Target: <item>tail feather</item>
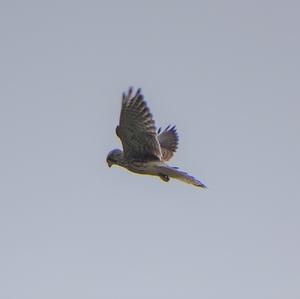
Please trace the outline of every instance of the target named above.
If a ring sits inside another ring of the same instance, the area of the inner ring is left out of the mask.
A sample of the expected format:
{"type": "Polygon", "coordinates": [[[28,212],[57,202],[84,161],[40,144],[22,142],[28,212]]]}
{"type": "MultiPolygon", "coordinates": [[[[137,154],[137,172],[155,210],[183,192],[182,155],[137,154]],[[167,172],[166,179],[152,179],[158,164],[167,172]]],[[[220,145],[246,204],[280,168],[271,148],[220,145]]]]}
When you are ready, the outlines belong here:
{"type": "Polygon", "coordinates": [[[191,184],[198,187],[207,188],[201,181],[192,176],[187,173],[180,170],[176,167],[173,167],[165,165],[163,166],[160,167],[160,168],[162,175],[168,176],[168,177],[176,179],[186,183],[191,184]]]}
{"type": "Polygon", "coordinates": [[[172,127],[168,126],[165,130],[161,132],[161,127],[158,131],[158,139],[161,147],[162,155],[162,159],[163,161],[167,161],[171,159],[175,152],[178,146],[178,140],[179,140],[177,131],[175,126],[172,127]]]}

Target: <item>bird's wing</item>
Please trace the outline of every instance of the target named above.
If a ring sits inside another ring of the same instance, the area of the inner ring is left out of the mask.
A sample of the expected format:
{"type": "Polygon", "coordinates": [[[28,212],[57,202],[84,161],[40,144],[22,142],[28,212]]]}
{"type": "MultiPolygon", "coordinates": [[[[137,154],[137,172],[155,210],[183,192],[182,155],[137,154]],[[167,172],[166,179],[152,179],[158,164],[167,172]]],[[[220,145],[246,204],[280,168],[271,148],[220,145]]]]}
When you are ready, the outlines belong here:
{"type": "Polygon", "coordinates": [[[176,179],[186,183],[191,184],[198,187],[207,188],[201,181],[192,176],[185,172],[180,170],[176,167],[172,167],[167,165],[168,164],[163,164],[157,168],[157,171],[158,173],[168,177],[176,179]]]}
{"type": "Polygon", "coordinates": [[[140,89],[133,95],[131,87],[127,94],[123,93],[122,105],[119,124],[116,129],[116,133],[122,142],[125,157],[128,159],[145,161],[154,160],[160,160],[162,155],[160,145],[157,136],[155,124],[154,120],[146,103],[144,100],[140,89]]]}
{"type": "Polygon", "coordinates": [[[162,159],[163,161],[167,161],[171,159],[176,150],[178,146],[178,142],[179,140],[177,131],[175,126],[171,127],[169,126],[164,130],[162,132],[160,128],[158,131],[158,138],[161,148],[162,155],[162,159]]]}

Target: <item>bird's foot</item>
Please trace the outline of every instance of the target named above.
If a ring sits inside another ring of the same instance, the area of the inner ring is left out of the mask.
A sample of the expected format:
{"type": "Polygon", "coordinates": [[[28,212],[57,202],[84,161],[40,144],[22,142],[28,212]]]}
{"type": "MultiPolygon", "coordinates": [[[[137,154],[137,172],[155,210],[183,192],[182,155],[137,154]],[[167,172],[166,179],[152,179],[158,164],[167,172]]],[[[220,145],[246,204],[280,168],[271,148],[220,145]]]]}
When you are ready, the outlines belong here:
{"type": "Polygon", "coordinates": [[[170,180],[169,176],[161,174],[159,176],[164,182],[168,182],[170,180]]]}

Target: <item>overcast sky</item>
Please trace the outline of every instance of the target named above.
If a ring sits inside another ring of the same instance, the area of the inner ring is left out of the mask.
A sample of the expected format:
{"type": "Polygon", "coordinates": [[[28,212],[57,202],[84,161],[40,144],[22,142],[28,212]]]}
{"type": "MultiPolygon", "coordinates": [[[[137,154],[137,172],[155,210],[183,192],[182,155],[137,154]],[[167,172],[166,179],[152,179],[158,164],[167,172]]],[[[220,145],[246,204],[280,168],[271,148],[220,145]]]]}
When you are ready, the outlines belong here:
{"type": "Polygon", "coordinates": [[[294,1],[9,1],[1,0],[0,5],[0,226],[0,298],[10,299],[153,298],[266,299],[300,299],[300,194],[299,190],[300,172],[300,74],[299,3],[294,1]],[[204,190],[172,180],[167,184],[155,177],[139,176],[117,167],[107,168],[106,155],[111,149],[122,147],[115,133],[119,115],[121,94],[130,86],[141,87],[158,127],[176,123],[180,139],[179,149],[171,163],[201,179],[209,188],[204,190]]]}

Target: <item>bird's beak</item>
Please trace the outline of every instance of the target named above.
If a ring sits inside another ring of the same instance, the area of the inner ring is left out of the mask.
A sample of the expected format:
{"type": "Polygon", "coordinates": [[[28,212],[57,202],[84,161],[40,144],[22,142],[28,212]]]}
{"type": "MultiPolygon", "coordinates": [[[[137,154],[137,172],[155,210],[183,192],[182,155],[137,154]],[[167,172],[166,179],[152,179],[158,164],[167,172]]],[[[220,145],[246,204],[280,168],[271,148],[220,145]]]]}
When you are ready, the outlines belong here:
{"type": "Polygon", "coordinates": [[[107,161],[108,167],[111,168],[112,164],[110,161],[107,161]]]}

